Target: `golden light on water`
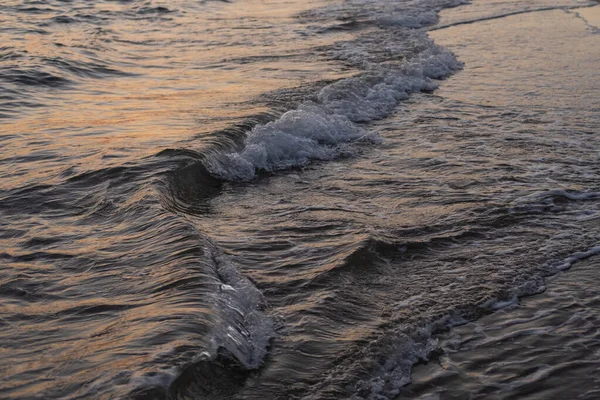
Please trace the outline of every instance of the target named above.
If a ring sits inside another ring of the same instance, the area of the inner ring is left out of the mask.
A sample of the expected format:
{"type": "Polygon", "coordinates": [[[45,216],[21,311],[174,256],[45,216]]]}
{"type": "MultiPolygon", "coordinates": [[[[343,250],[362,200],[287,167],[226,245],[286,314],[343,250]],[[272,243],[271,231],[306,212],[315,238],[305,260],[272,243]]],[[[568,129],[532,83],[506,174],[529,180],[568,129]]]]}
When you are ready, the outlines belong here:
{"type": "MultiPolygon", "coordinates": [[[[192,14],[178,15],[177,24],[170,24],[168,12],[158,31],[152,21],[125,20],[120,22],[117,32],[109,25],[98,28],[85,24],[66,24],[53,28],[51,34],[27,33],[17,45],[22,51],[55,65],[56,73],[76,82],[31,94],[31,102],[41,103],[42,107],[30,108],[2,122],[3,134],[23,139],[12,141],[0,151],[0,157],[14,160],[13,166],[4,174],[2,184],[7,187],[22,186],[36,182],[55,182],[62,172],[53,160],[67,158],[74,159],[74,168],[80,172],[109,167],[115,163],[153,155],[175,141],[182,140],[228,127],[234,122],[267,111],[269,106],[256,101],[257,96],[277,89],[303,85],[318,79],[335,79],[351,74],[330,61],[312,58],[309,63],[300,61],[295,56],[316,46],[351,37],[348,33],[341,32],[302,38],[293,31],[275,31],[270,35],[244,37],[244,31],[261,27],[266,32],[281,24],[302,25],[294,16],[313,7],[311,3],[294,3],[275,1],[249,1],[232,8],[213,4],[203,9],[203,24],[197,24],[197,17],[192,14]],[[40,159],[29,165],[20,165],[19,158],[33,155],[40,151],[40,159]],[[58,56],[66,52],[71,65],[60,64],[58,56]],[[143,39],[148,33],[152,35],[151,42],[143,39]]],[[[123,10],[129,7],[110,3],[96,4],[97,12],[123,10]]],[[[35,21],[51,21],[54,14],[36,13],[35,21]]]]}

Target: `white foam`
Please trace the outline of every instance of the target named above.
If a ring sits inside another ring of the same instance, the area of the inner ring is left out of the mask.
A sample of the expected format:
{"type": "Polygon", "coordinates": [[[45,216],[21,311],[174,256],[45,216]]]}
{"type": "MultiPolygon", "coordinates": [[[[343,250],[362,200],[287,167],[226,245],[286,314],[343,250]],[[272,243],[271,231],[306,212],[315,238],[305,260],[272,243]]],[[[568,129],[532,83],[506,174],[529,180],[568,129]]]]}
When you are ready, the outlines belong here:
{"type": "Polygon", "coordinates": [[[424,340],[405,336],[399,339],[395,348],[390,349],[389,354],[383,365],[375,372],[374,377],[368,380],[361,380],[357,382],[354,391],[361,394],[352,398],[356,399],[362,398],[375,399],[391,399],[398,395],[402,387],[411,382],[410,377],[413,365],[422,360],[427,361],[429,356],[434,350],[438,348],[438,340],[430,336],[424,340]]]}
{"type": "Polygon", "coordinates": [[[554,273],[565,270],[570,268],[577,262],[595,255],[600,255],[600,245],[583,252],[577,252],[573,254],[565,259],[551,266],[551,271],[554,273]]]}
{"type": "Polygon", "coordinates": [[[258,171],[270,172],[295,167],[302,167],[314,160],[331,160],[341,155],[352,154],[356,149],[355,142],[377,143],[381,140],[376,133],[367,132],[364,125],[356,125],[388,117],[400,101],[407,99],[410,93],[435,90],[439,86],[434,80],[441,79],[462,68],[462,63],[457,60],[451,52],[434,44],[425,31],[418,28],[437,22],[437,12],[440,8],[462,4],[464,0],[414,0],[397,4],[390,3],[386,0],[374,5],[363,0],[352,0],[342,5],[336,4],[311,12],[313,18],[330,20],[331,16],[349,12],[362,20],[375,22],[380,29],[369,31],[349,41],[338,42],[324,50],[328,58],[338,60],[362,72],[353,77],[340,80],[324,87],[316,94],[316,102],[303,103],[297,109],[286,113],[276,121],[257,126],[247,133],[243,148],[236,152],[211,154],[205,161],[205,166],[211,174],[226,180],[252,180],[258,171]]]}
{"type": "Polygon", "coordinates": [[[400,393],[400,389],[411,382],[412,367],[419,361],[427,361],[430,354],[439,348],[439,340],[433,336],[434,332],[451,328],[468,322],[461,316],[457,314],[449,314],[415,330],[410,336],[399,332],[395,342],[395,347],[386,350],[387,358],[373,374],[373,379],[357,381],[354,399],[365,399],[363,398],[382,400],[395,398],[400,393]]]}
{"type": "Polygon", "coordinates": [[[318,103],[303,103],[295,110],[287,112],[276,121],[257,126],[248,133],[242,151],[211,155],[205,161],[205,166],[211,174],[226,180],[252,180],[259,170],[270,172],[289,168],[305,166],[313,160],[329,160],[354,151],[354,147],[348,144],[360,142],[377,143],[382,141],[376,133],[370,133],[355,123],[372,121],[388,116],[400,101],[407,98],[411,92],[434,90],[438,85],[431,79],[440,79],[461,68],[462,64],[449,52],[435,45],[421,33],[421,41],[427,49],[396,67],[381,66],[359,76],[338,81],[323,88],[317,95],[318,103]]]}
{"type": "Polygon", "coordinates": [[[342,115],[327,112],[321,107],[311,104],[303,104],[296,110],[287,112],[277,120],[264,125],[258,125],[247,136],[243,150],[238,153],[234,152],[220,155],[207,160],[206,166],[209,171],[220,178],[231,180],[251,180],[255,175],[257,170],[262,170],[270,172],[288,168],[305,166],[312,160],[330,160],[343,154],[349,150],[342,145],[352,141],[379,142],[378,136],[367,132],[342,115]]]}

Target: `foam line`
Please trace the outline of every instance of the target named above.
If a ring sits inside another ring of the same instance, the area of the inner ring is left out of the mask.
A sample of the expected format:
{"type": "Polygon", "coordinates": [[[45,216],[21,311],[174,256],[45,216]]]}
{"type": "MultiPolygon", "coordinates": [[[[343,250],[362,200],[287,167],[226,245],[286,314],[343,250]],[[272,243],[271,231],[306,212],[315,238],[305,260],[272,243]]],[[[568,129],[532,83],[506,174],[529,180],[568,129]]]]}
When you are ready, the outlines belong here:
{"type": "Polygon", "coordinates": [[[500,14],[493,15],[491,16],[456,22],[440,25],[435,26],[428,29],[430,31],[434,31],[448,28],[458,26],[471,24],[475,23],[503,18],[516,15],[547,11],[560,10],[566,11],[569,10],[576,9],[593,7],[599,4],[595,2],[591,2],[586,4],[569,6],[555,6],[543,7],[534,9],[522,10],[518,10],[500,14]]]}

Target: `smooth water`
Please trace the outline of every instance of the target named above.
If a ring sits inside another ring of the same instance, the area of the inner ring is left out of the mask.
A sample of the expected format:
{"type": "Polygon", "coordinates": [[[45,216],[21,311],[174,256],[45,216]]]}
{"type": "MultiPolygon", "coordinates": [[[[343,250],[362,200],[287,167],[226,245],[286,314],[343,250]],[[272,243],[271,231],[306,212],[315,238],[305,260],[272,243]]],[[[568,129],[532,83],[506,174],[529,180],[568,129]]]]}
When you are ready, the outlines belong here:
{"type": "MultiPolygon", "coordinates": [[[[458,0],[308,2],[286,1],[7,1],[0,8],[0,398],[35,398],[388,399],[416,396],[452,398],[422,382],[409,387],[413,365],[453,350],[440,333],[544,290],[544,278],[599,253],[600,186],[598,180],[600,105],[598,7],[588,2],[549,0],[531,2],[478,0],[467,6],[458,0]]],[[[471,380],[447,383],[476,394],[471,380]]],[[[581,394],[593,397],[593,383],[583,381],[581,394]]],[[[485,359],[492,364],[504,363],[505,352],[485,359]]],[[[581,282],[583,294],[592,283],[581,282]]]]}

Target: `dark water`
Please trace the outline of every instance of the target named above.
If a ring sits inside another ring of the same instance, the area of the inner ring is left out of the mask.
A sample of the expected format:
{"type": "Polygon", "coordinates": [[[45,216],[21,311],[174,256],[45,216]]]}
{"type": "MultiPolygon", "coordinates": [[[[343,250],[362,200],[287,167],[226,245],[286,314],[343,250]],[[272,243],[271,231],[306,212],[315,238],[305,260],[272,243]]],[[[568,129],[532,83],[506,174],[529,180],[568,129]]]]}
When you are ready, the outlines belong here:
{"type": "Polygon", "coordinates": [[[600,338],[598,327],[599,320],[598,259],[594,258],[578,264],[573,270],[548,281],[548,288],[544,294],[522,300],[518,307],[512,307],[455,329],[440,338],[440,346],[444,352],[443,356],[428,364],[415,369],[412,385],[406,388],[403,398],[445,398],[450,399],[483,398],[503,399],[520,398],[542,399],[597,398],[600,392],[599,372],[600,338]]]}
{"type": "MultiPolygon", "coordinates": [[[[245,0],[236,2],[166,1],[18,1],[3,1],[0,9],[0,398],[392,399],[413,396],[451,398],[422,381],[410,387],[412,365],[454,350],[439,333],[515,303],[519,297],[544,291],[544,278],[600,253],[599,121],[600,110],[598,8],[587,2],[476,1],[466,7],[453,0],[310,2],[245,0]]],[[[507,377],[503,373],[486,381],[447,382],[473,394],[507,377]]],[[[583,281],[565,291],[587,293],[594,283],[583,281]]],[[[594,399],[592,381],[582,382],[580,395],[594,399]]],[[[582,367],[582,374],[594,375],[597,357],[582,367]]],[[[510,361],[504,352],[485,359],[493,364],[510,361]]],[[[553,363],[551,352],[547,360],[530,359],[533,366],[553,363]]],[[[582,340],[597,341],[591,331],[581,333],[582,340]]]]}

